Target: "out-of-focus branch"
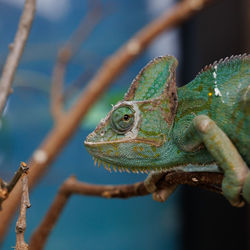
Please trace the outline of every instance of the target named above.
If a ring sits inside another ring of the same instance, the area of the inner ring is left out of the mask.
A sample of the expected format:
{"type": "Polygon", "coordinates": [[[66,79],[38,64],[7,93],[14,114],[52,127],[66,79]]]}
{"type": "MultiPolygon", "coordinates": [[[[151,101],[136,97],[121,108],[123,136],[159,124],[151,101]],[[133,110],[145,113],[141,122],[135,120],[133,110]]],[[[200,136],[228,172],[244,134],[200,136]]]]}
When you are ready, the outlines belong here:
{"type": "MultiPolygon", "coordinates": [[[[128,185],[96,185],[80,182],[74,177],[69,177],[60,188],[54,200],[42,221],[31,237],[30,242],[30,250],[37,250],[44,249],[47,239],[60,216],[71,195],[76,194],[90,196],[97,196],[105,198],[127,198],[148,195],[149,193],[145,187],[144,182],[140,182],[128,185]]],[[[200,187],[220,193],[221,193],[221,184],[223,175],[219,173],[204,173],[196,172],[192,173],[178,172],[171,172],[167,174],[157,184],[158,189],[176,184],[186,184],[200,187]]]]}
{"type": "Polygon", "coordinates": [[[92,8],[83,19],[80,24],[67,43],[59,51],[57,61],[53,73],[51,89],[51,113],[53,117],[55,122],[57,122],[62,118],[64,114],[63,103],[64,98],[63,97],[63,88],[65,71],[68,63],[79,49],[84,40],[86,40],[89,35],[93,30],[99,22],[102,16],[102,12],[100,4],[98,1],[94,1],[94,4],[92,4],[92,8]]]}
{"type": "Polygon", "coordinates": [[[90,68],[92,67],[87,67],[87,69],[77,78],[66,88],[63,94],[63,102],[67,102],[67,100],[68,100],[78,92],[79,92],[82,87],[83,87],[84,83],[88,82],[93,74],[94,70],[90,68]]]}
{"type": "Polygon", "coordinates": [[[24,239],[24,235],[26,227],[26,210],[31,206],[29,198],[28,185],[28,179],[27,172],[25,172],[22,177],[22,194],[21,203],[20,212],[16,225],[16,245],[15,249],[18,250],[27,250],[29,249],[28,245],[25,241],[24,239]]]}
{"type": "Polygon", "coordinates": [[[5,63],[0,81],[0,116],[2,113],[9,94],[12,92],[11,86],[14,78],[15,73],[21,57],[28,37],[32,23],[35,14],[36,0],[26,0],[25,3],[23,12],[19,22],[19,24],[13,44],[9,45],[10,52],[5,63]]]}
{"type": "MultiPolygon", "coordinates": [[[[186,0],[178,3],[172,8],[146,26],[133,37],[129,41],[110,57],[105,61],[93,79],[89,83],[80,97],[73,107],[64,115],[60,124],[56,124],[54,128],[50,132],[40,146],[34,153],[29,165],[30,165],[29,178],[29,187],[33,186],[42,176],[46,171],[48,166],[55,158],[73,134],[91,106],[101,95],[106,89],[139,53],[146,49],[149,44],[160,34],[165,31],[178,25],[188,18],[204,8],[207,4],[212,2],[214,0],[186,0]]],[[[8,225],[12,217],[16,210],[21,194],[19,185],[17,183],[17,186],[3,205],[3,209],[0,213],[0,241],[4,236],[8,225]]]]}
{"type": "Polygon", "coordinates": [[[8,196],[19,180],[23,174],[23,173],[27,172],[28,168],[27,164],[23,162],[21,162],[19,167],[17,171],[14,175],[12,179],[8,184],[3,181],[0,178],[0,211],[2,206],[3,201],[7,199],[8,196]]]}

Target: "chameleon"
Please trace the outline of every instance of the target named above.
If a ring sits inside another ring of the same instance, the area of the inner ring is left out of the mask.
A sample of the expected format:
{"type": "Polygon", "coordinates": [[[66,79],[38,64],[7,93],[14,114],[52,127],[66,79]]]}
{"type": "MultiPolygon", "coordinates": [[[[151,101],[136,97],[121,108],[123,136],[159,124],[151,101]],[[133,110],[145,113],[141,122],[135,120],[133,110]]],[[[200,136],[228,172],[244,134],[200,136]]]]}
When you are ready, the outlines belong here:
{"type": "MultiPolygon", "coordinates": [[[[250,54],[244,54],[222,59],[204,67],[192,81],[181,87],[177,87],[176,80],[176,68],[178,63],[176,58],[168,55],[158,57],[149,62],[139,73],[133,81],[123,100],[119,101],[99,124],[93,132],[88,135],[84,143],[88,152],[93,156],[98,166],[102,163],[107,170],[111,171],[112,166],[114,171],[140,173],[150,173],[145,180],[146,188],[157,197],[156,184],[163,174],[169,171],[182,171],[219,172],[223,172],[222,191],[225,198],[234,206],[238,207],[243,206],[245,202],[250,203],[250,173],[248,165],[250,164],[250,78],[250,54]]],[[[176,185],[162,190],[162,197],[158,194],[158,200],[166,200],[175,189],[176,185]]]]}

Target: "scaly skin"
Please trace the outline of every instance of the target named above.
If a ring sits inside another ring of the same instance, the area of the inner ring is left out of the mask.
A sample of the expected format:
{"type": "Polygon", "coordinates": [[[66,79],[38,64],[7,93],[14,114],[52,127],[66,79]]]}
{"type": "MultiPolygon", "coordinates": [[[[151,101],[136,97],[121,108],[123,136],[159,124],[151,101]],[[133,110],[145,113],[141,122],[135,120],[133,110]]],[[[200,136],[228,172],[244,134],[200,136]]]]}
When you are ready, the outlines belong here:
{"type": "MultiPolygon", "coordinates": [[[[204,68],[193,81],[183,87],[176,89],[175,72],[177,61],[173,56],[159,57],[150,62],[139,74],[133,82],[123,101],[114,106],[108,115],[86,139],[85,146],[90,153],[96,159],[103,163],[106,169],[111,170],[111,165],[121,171],[146,172],[153,170],[158,172],[149,176],[146,182],[150,191],[154,192],[155,175],[159,176],[160,171],[167,171],[176,169],[184,171],[223,171],[225,175],[222,187],[225,197],[235,206],[241,206],[240,193],[243,189],[243,198],[250,203],[250,178],[248,166],[250,162],[250,87],[249,83],[250,75],[250,55],[243,55],[224,59],[204,68]]],[[[170,194],[172,190],[165,192],[170,194]]]]}

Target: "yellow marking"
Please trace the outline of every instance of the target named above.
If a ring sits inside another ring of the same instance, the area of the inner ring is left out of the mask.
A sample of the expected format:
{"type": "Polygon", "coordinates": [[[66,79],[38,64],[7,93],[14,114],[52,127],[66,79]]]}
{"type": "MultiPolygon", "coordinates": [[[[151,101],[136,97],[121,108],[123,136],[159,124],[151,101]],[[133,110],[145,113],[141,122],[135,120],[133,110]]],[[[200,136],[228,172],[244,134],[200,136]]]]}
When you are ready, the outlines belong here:
{"type": "Polygon", "coordinates": [[[118,169],[121,174],[122,172],[121,168],[117,166],[118,169]]]}
{"type": "Polygon", "coordinates": [[[139,152],[138,149],[141,151],[143,151],[143,147],[136,148],[138,147],[134,146],[133,149],[137,154],[138,155],[144,158],[146,158],[150,157],[146,155],[139,152]]]}
{"type": "Polygon", "coordinates": [[[158,158],[160,155],[161,154],[156,154],[155,153],[154,158],[158,158]]]}
{"type": "Polygon", "coordinates": [[[114,173],[115,172],[117,172],[117,170],[115,166],[113,166],[114,173]]]}
{"type": "Polygon", "coordinates": [[[155,152],[156,152],[156,147],[155,146],[151,146],[152,151],[155,152]]]}
{"type": "Polygon", "coordinates": [[[113,151],[114,150],[112,150],[107,150],[106,153],[109,157],[110,155],[113,151]]]}
{"type": "Polygon", "coordinates": [[[212,94],[211,91],[210,93],[209,91],[208,96],[210,96],[211,98],[212,94]]]}

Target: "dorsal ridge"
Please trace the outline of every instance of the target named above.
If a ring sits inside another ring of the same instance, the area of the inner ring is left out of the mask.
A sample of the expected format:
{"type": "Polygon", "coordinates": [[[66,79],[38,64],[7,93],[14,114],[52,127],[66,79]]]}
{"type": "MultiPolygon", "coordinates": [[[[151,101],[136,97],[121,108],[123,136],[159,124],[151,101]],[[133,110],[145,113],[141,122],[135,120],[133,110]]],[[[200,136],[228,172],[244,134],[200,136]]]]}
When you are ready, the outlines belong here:
{"type": "Polygon", "coordinates": [[[250,54],[244,53],[245,54],[233,55],[229,57],[223,58],[217,61],[217,60],[212,63],[208,65],[207,65],[201,69],[201,71],[196,75],[198,76],[203,73],[212,69],[213,70],[216,66],[230,63],[234,61],[235,60],[241,59],[239,60],[241,60],[246,58],[250,56],[250,54]]]}

